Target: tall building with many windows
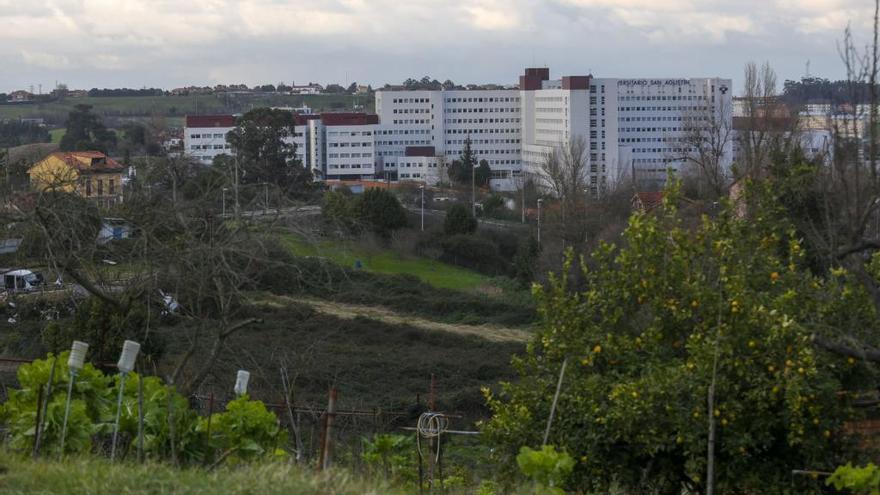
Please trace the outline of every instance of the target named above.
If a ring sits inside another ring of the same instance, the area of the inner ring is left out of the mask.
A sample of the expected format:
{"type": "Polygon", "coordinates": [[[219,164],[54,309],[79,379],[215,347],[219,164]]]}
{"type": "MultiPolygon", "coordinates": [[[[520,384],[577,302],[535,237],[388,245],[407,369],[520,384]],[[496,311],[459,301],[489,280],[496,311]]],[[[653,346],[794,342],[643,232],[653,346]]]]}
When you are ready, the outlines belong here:
{"type": "MultiPolygon", "coordinates": [[[[516,189],[525,175],[541,180],[544,161],[551,151],[575,139],[583,144],[586,181],[595,192],[603,185],[630,176],[644,182],[663,183],[668,169],[679,172],[695,151],[695,139],[717,127],[731,125],[731,80],[718,78],[622,79],[567,76],[551,81],[548,68],[528,68],[520,78],[518,88],[481,90],[379,90],[375,96],[376,115],[349,113],[295,116],[295,137],[298,156],[322,179],[392,179],[434,182],[441,180],[444,166],[460,156],[468,139],[478,160],[486,160],[492,170],[492,188],[503,190],[516,189]]],[[[186,151],[208,161],[228,148],[220,127],[191,127],[188,117],[186,151]]],[[[721,165],[728,169],[732,160],[732,143],[723,145],[721,165]]],[[[201,117],[196,117],[194,124],[204,124],[201,117]]]]}

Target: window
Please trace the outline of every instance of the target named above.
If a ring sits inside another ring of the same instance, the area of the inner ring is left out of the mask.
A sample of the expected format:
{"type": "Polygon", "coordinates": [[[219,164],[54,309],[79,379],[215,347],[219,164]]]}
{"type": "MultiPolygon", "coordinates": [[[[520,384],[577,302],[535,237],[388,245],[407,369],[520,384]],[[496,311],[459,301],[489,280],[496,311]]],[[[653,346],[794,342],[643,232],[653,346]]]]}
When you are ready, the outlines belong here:
{"type": "Polygon", "coordinates": [[[108,182],[108,189],[109,195],[115,195],[115,180],[113,179],[109,179],[108,182]]]}
{"type": "Polygon", "coordinates": [[[103,181],[102,179],[98,179],[97,182],[97,195],[99,196],[103,196],[103,181]]]}
{"type": "Polygon", "coordinates": [[[91,180],[87,178],[85,182],[86,190],[86,196],[89,197],[92,195],[92,187],[91,180]]]}

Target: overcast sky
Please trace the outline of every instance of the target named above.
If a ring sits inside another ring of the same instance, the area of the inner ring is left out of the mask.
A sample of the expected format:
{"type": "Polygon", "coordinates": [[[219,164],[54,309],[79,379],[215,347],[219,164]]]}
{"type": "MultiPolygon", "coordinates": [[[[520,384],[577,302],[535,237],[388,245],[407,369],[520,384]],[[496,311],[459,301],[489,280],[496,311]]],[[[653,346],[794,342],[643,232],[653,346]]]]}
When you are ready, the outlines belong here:
{"type": "Polygon", "coordinates": [[[832,78],[843,76],[836,46],[849,22],[862,44],[870,38],[871,0],[152,0],[0,0],[0,92],[42,86],[44,93],[60,81],[73,88],[112,87],[171,87],[225,83],[331,82],[398,83],[408,77],[448,78],[460,83],[514,83],[524,66],[550,66],[552,77],[591,73],[598,77],[720,76],[733,78],[738,91],[744,62],[769,60],[782,79],[802,77],[809,59],[811,74],[832,78]]]}

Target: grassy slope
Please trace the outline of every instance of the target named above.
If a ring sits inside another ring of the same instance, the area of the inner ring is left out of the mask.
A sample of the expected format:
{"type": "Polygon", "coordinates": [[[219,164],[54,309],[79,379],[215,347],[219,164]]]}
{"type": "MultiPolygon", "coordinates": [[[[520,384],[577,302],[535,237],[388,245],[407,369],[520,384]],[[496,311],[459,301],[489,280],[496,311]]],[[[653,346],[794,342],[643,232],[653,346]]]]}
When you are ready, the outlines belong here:
{"type": "Polygon", "coordinates": [[[0,460],[0,494],[40,493],[45,494],[180,494],[260,494],[264,495],[281,494],[391,494],[404,492],[389,487],[360,481],[345,471],[317,473],[285,464],[269,464],[236,468],[221,468],[213,472],[198,469],[178,470],[166,465],[150,464],[141,466],[130,464],[112,464],[102,459],[76,459],[63,464],[55,462],[35,462],[4,455],[0,460]]]}
{"type": "Polygon", "coordinates": [[[468,290],[491,284],[491,279],[486,276],[463,268],[457,267],[429,259],[401,255],[390,250],[368,249],[362,246],[326,241],[318,243],[309,243],[294,235],[283,235],[283,241],[296,255],[325,257],[347,267],[354,267],[356,261],[360,260],[365,270],[383,274],[410,274],[435,287],[459,290],[468,290]]]}
{"type": "Polygon", "coordinates": [[[56,144],[60,143],[62,138],[66,132],[66,128],[59,128],[50,130],[51,141],[49,142],[56,144]]]}
{"type": "Polygon", "coordinates": [[[57,122],[64,122],[67,114],[75,105],[84,104],[93,106],[94,111],[100,115],[126,117],[158,115],[173,116],[181,116],[187,114],[203,114],[230,111],[241,112],[260,106],[300,106],[305,104],[317,111],[350,109],[355,105],[363,105],[366,110],[371,111],[373,106],[373,99],[366,96],[336,95],[264,95],[233,98],[227,99],[221,96],[207,95],[192,96],[109,97],[92,97],[70,98],[45,104],[23,105],[0,105],[0,118],[44,117],[57,122]]]}

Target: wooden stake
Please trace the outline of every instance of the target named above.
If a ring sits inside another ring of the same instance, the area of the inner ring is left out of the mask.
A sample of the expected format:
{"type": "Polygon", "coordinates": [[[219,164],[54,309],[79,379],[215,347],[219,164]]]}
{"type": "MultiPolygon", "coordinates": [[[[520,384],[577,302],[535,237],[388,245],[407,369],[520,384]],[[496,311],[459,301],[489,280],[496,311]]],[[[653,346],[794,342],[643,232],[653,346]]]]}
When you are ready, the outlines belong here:
{"type": "Polygon", "coordinates": [[[321,458],[319,464],[319,468],[323,470],[330,468],[332,461],[332,450],[333,448],[332,433],[333,420],[335,416],[337,395],[336,388],[331,388],[329,393],[328,404],[328,408],[325,415],[324,425],[322,435],[322,445],[321,458]]]}

